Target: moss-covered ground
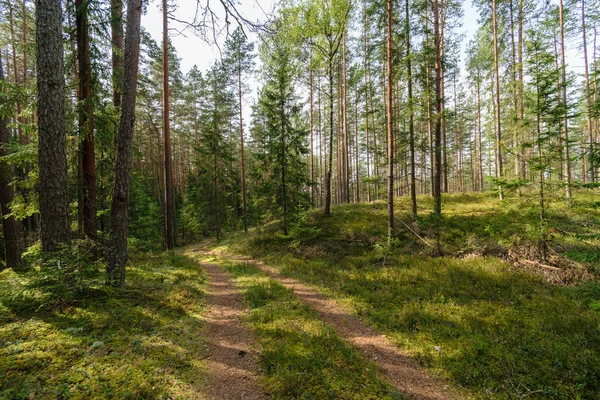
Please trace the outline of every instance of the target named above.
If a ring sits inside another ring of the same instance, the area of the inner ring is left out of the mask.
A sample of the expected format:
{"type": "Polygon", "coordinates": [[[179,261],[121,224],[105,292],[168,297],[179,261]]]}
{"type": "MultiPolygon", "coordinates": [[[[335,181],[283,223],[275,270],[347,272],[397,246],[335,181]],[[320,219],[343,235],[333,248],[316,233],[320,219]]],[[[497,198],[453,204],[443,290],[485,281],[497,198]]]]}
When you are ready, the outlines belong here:
{"type": "Polygon", "coordinates": [[[27,288],[33,273],[18,275],[10,270],[0,273],[0,399],[186,399],[203,398],[206,384],[203,360],[206,354],[206,341],[201,315],[204,303],[204,275],[199,265],[186,258],[173,254],[135,254],[127,273],[127,284],[125,289],[112,289],[103,285],[100,276],[65,304],[63,312],[37,290],[27,288]]]}
{"type": "Polygon", "coordinates": [[[475,398],[507,399],[518,398],[563,399],[600,399],[600,287],[596,281],[576,283],[570,286],[551,285],[541,276],[512,268],[502,257],[510,247],[518,243],[538,241],[535,233],[543,229],[551,235],[551,246],[564,256],[579,260],[591,271],[597,273],[600,242],[600,203],[593,193],[579,193],[569,209],[562,201],[549,199],[548,221],[541,227],[534,198],[514,198],[500,203],[492,194],[471,194],[448,196],[444,199],[444,219],[438,229],[427,217],[432,201],[424,197],[419,199],[422,217],[414,224],[409,221],[407,199],[397,199],[396,214],[410,226],[413,232],[399,224],[397,234],[390,247],[386,239],[386,205],[380,202],[334,207],[330,218],[325,218],[319,210],[312,210],[293,228],[289,236],[280,235],[277,223],[269,225],[246,235],[238,235],[220,244],[222,249],[254,256],[279,269],[283,274],[313,285],[347,305],[366,322],[382,332],[436,373],[441,374],[472,393],[475,398]],[[438,236],[445,256],[431,257],[432,249],[414,233],[435,246],[438,236]]]}

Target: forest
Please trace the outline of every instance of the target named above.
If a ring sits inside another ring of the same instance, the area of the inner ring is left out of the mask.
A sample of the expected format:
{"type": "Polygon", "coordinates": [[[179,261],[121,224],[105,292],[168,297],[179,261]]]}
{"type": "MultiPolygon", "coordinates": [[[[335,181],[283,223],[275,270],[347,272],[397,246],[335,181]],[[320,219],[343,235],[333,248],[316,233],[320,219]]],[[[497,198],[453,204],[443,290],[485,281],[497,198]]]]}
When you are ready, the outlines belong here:
{"type": "Polygon", "coordinates": [[[596,0],[291,0],[269,1],[0,0],[0,399],[600,399],[600,1],[596,0]],[[220,55],[202,67],[184,68],[190,57],[210,47],[220,55]],[[176,48],[177,37],[193,37],[198,48],[176,48]],[[248,12],[249,3],[261,10],[259,18],[248,12]],[[152,34],[161,23],[161,38],[152,34]]]}

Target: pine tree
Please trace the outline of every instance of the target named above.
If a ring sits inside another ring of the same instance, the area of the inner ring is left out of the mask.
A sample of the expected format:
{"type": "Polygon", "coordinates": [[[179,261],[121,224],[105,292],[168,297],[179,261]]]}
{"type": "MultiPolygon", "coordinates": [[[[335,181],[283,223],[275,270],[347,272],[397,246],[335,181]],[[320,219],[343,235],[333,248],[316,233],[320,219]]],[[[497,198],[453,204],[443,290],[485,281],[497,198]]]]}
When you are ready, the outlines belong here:
{"type": "Polygon", "coordinates": [[[304,189],[307,183],[305,156],[308,152],[306,144],[308,131],[301,124],[300,107],[294,89],[296,69],[291,49],[281,36],[274,36],[263,45],[263,53],[269,50],[263,61],[265,84],[261,91],[253,129],[253,139],[263,151],[256,155],[257,159],[255,173],[258,188],[257,193],[258,201],[262,203],[265,216],[282,218],[282,232],[287,236],[289,229],[289,223],[299,211],[311,202],[304,189]]]}

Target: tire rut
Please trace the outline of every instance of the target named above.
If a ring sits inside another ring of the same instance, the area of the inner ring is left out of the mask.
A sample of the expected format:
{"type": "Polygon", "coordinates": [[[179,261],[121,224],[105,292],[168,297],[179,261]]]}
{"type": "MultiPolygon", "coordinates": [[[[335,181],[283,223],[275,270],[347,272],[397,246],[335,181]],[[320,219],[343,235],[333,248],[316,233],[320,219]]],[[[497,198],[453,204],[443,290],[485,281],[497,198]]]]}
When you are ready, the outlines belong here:
{"type": "Polygon", "coordinates": [[[209,342],[207,361],[208,367],[209,399],[214,400],[257,400],[266,398],[261,387],[258,372],[258,357],[257,346],[250,332],[245,328],[244,317],[247,312],[243,298],[236,286],[229,276],[216,265],[205,263],[199,263],[205,271],[209,281],[207,289],[207,310],[205,317],[209,342]]]}

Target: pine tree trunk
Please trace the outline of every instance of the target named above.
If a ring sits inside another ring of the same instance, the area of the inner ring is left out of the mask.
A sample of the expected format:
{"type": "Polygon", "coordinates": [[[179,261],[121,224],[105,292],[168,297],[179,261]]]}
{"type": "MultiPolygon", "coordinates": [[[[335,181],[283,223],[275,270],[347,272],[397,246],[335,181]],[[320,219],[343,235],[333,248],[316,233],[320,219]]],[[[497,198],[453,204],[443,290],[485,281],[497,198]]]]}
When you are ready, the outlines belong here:
{"type": "Polygon", "coordinates": [[[81,143],[81,167],[83,202],[78,206],[83,207],[83,225],[85,236],[95,241],[97,236],[96,201],[95,147],[94,142],[94,109],[91,86],[92,74],[90,54],[89,31],[87,13],[88,3],[83,0],[75,0],[76,14],[77,53],[79,76],[79,121],[79,131],[81,143]]]}
{"type": "Polygon", "coordinates": [[[111,0],[111,32],[112,54],[112,77],[113,105],[118,109],[121,104],[121,93],[120,84],[122,79],[123,69],[123,23],[122,19],[123,9],[123,0],[111,0]]]}
{"type": "Polygon", "coordinates": [[[413,102],[412,71],[411,51],[410,32],[410,15],[409,0],[406,0],[405,2],[406,22],[405,20],[406,56],[407,76],[408,96],[409,129],[409,140],[410,162],[410,185],[411,207],[412,218],[417,218],[416,182],[415,153],[414,121],[413,102]]]}
{"type": "Polygon", "coordinates": [[[435,120],[434,141],[433,145],[434,149],[434,163],[433,186],[434,208],[434,213],[441,216],[442,205],[441,198],[442,158],[442,134],[441,130],[442,98],[442,91],[441,86],[442,80],[442,76],[441,42],[439,24],[439,17],[438,0],[433,0],[434,37],[435,59],[435,92],[436,98],[435,105],[436,111],[435,120]]]}
{"type": "MultiPolygon", "coordinates": [[[[5,162],[0,161],[0,217],[2,224],[4,243],[4,250],[6,267],[15,270],[19,270],[22,265],[21,261],[22,245],[22,236],[20,223],[13,217],[5,218],[11,211],[8,204],[13,201],[13,188],[10,184],[13,176],[12,167],[5,162]]],[[[0,115],[0,158],[5,156],[9,153],[10,137],[6,118],[0,115]]],[[[1,55],[0,51],[0,82],[4,82],[1,55]]]]}
{"type": "Polygon", "coordinates": [[[175,246],[175,211],[173,181],[172,158],[172,154],[170,134],[169,89],[169,59],[168,22],[167,1],[163,0],[162,4],[163,6],[163,128],[164,150],[164,188],[165,192],[164,196],[165,202],[165,239],[166,249],[171,251],[175,246]]]}
{"type": "Polygon", "coordinates": [[[333,45],[330,41],[329,50],[328,70],[329,88],[329,111],[330,115],[329,124],[330,137],[329,144],[329,161],[326,179],[326,191],[324,213],[325,217],[330,215],[332,195],[331,190],[333,151],[333,147],[334,131],[333,127],[334,121],[333,94],[333,45]]]}
{"type": "Polygon", "coordinates": [[[565,46],[564,23],[564,13],[563,0],[560,0],[559,5],[560,33],[560,40],[561,64],[562,86],[562,95],[564,103],[564,135],[565,157],[565,163],[564,161],[565,169],[564,174],[566,178],[566,194],[567,204],[570,205],[570,200],[572,196],[571,180],[572,180],[571,170],[570,149],[568,130],[568,121],[569,123],[568,112],[567,85],[566,74],[565,46]]]}
{"type": "Polygon", "coordinates": [[[38,104],[39,201],[41,220],[41,243],[43,252],[53,251],[62,243],[70,243],[69,199],[67,185],[66,137],[65,128],[65,91],[62,31],[62,12],[60,0],[37,0],[36,5],[37,82],[38,104]]]}
{"type": "Polygon", "coordinates": [[[394,132],[393,128],[394,124],[393,113],[393,27],[393,0],[387,0],[387,105],[387,150],[388,176],[387,189],[388,227],[388,242],[394,234],[394,132]]]}
{"type": "Polygon", "coordinates": [[[120,115],[116,149],[115,169],[113,196],[111,208],[111,228],[107,267],[107,284],[114,286],[122,287],[125,282],[125,268],[128,258],[127,241],[128,229],[129,186],[131,175],[132,146],[134,129],[140,40],[140,28],[142,5],[142,0],[127,0],[127,16],[123,72],[121,90],[122,103],[120,109],[120,115]]]}
{"type": "Polygon", "coordinates": [[[242,67],[238,64],[238,87],[239,109],[240,138],[241,164],[242,203],[243,211],[243,223],[244,231],[248,232],[247,211],[246,181],[245,164],[245,152],[244,145],[243,122],[242,92],[241,71],[242,67]]]}
{"type": "MultiPolygon", "coordinates": [[[[500,88],[499,69],[498,35],[497,34],[497,9],[496,11],[497,0],[492,0],[492,7],[493,29],[494,55],[495,83],[495,102],[496,144],[496,175],[500,180],[503,176],[502,147],[501,118],[500,88]]],[[[500,200],[504,200],[504,193],[501,183],[498,187],[500,200]]]]}

